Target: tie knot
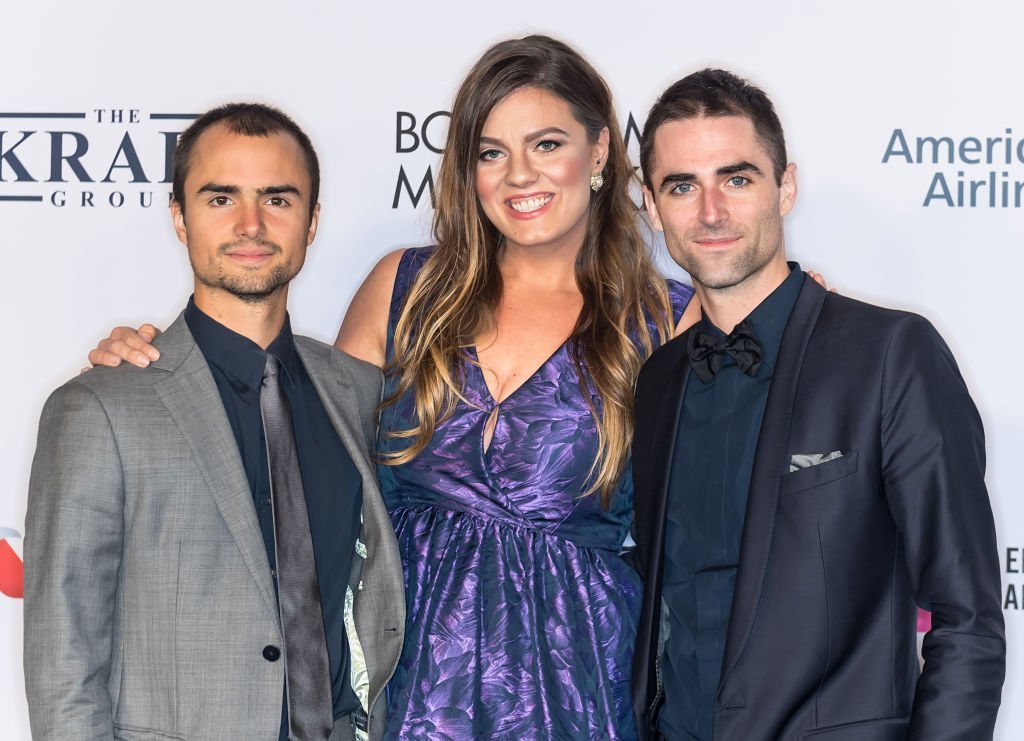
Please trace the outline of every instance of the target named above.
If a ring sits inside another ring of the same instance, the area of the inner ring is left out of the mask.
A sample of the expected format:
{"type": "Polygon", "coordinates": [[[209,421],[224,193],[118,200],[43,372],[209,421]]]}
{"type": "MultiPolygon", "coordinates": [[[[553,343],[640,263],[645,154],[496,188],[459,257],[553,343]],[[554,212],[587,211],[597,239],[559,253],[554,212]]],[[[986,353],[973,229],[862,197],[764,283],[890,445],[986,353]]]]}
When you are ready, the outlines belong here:
{"type": "Polygon", "coordinates": [[[264,380],[278,376],[280,371],[280,364],[277,358],[268,352],[263,375],[264,380]]]}

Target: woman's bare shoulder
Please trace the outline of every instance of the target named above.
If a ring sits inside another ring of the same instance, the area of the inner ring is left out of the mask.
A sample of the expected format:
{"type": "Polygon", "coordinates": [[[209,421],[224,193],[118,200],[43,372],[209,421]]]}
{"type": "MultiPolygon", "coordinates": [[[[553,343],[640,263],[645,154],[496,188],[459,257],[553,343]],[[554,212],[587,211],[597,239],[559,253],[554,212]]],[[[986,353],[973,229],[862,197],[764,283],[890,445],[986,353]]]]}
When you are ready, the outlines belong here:
{"type": "Polygon", "coordinates": [[[385,362],[388,320],[393,289],[401,259],[406,249],[397,249],[383,256],[372,269],[355,294],[347,310],[334,346],[355,357],[382,367],[385,362]]]}

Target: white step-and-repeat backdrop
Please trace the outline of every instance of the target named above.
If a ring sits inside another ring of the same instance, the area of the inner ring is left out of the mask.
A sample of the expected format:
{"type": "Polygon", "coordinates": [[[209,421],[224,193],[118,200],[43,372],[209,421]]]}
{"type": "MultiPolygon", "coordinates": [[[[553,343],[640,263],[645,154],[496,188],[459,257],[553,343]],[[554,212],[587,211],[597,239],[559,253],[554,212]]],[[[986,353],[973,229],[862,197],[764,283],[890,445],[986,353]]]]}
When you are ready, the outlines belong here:
{"type": "Polygon", "coordinates": [[[188,115],[229,100],[253,99],[277,104],[308,130],[324,163],[321,231],[292,295],[293,324],[305,333],[331,341],[354,289],[379,256],[396,247],[429,241],[429,183],[445,133],[447,109],[456,85],[479,53],[495,40],[540,30],[562,38],[579,48],[610,81],[634,158],[645,112],[666,84],[704,65],[727,67],[761,84],[777,104],[800,179],[800,199],[787,224],[789,252],[848,295],[927,314],[951,344],[987,425],[990,490],[997,519],[1010,655],[998,739],[1024,738],[1024,646],[1015,639],[1024,633],[1024,510],[1018,466],[1024,443],[1024,355],[1017,317],[1024,269],[1024,96],[1022,92],[1024,4],[1001,0],[890,3],[876,0],[843,5],[791,1],[710,3],[625,2],[501,3],[437,0],[426,4],[178,0],[173,2],[7,3],[0,9],[4,74],[0,105],[0,242],[3,260],[0,318],[3,495],[0,499],[0,738],[29,739],[22,675],[20,573],[26,490],[40,407],[48,392],[80,368],[89,347],[113,325],[148,320],[167,325],[189,294],[190,272],[168,218],[169,152],[188,115]]]}

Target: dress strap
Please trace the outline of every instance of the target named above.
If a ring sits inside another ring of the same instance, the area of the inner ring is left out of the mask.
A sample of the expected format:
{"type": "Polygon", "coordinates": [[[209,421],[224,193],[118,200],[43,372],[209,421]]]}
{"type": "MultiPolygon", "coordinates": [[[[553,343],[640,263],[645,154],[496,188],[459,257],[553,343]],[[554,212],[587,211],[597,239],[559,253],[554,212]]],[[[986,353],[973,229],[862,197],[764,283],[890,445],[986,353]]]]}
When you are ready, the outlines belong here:
{"type": "Polygon", "coordinates": [[[406,249],[400,260],[392,293],[388,319],[386,357],[389,363],[393,358],[393,343],[395,330],[398,320],[405,305],[406,299],[417,274],[434,250],[434,246],[406,249]]]}
{"type": "MultiPolygon", "coordinates": [[[[679,321],[694,293],[693,289],[688,285],[673,279],[666,279],[666,286],[668,290],[671,314],[671,328],[675,327],[679,321]]],[[[645,319],[646,329],[656,350],[658,346],[658,320],[656,316],[645,312],[645,319]]],[[[642,345],[638,332],[632,331],[630,335],[638,351],[642,350],[642,345]]]]}
{"type": "Polygon", "coordinates": [[[693,287],[673,279],[666,279],[673,316],[673,326],[677,325],[694,293],[693,287]]]}

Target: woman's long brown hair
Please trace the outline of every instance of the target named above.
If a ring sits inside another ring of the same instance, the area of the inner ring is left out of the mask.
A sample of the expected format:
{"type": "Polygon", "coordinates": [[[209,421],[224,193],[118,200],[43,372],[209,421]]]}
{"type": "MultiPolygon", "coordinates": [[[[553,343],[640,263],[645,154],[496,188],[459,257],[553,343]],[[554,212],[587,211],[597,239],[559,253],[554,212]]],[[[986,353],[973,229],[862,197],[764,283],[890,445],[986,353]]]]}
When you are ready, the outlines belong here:
{"type": "Polygon", "coordinates": [[[427,446],[439,423],[450,417],[462,395],[462,367],[478,333],[490,327],[503,290],[498,263],[501,235],[485,216],[476,194],[476,171],[483,124],[494,106],[516,90],[527,87],[540,88],[566,101],[593,143],[607,126],[610,136],[603,188],[591,195],[586,236],[576,260],[575,275],[584,303],[567,345],[585,398],[600,395],[602,411],[590,405],[597,422],[598,450],[584,495],[600,491],[603,506],[608,507],[627,460],[633,429],[633,387],[641,365],[656,344],[647,328],[646,317],[654,317],[658,344],[671,335],[672,312],[664,279],[656,271],[643,238],[628,187],[636,181],[617,122],[608,87],[594,68],[566,44],[543,35],[498,42],[479,59],[457,92],[435,190],[436,202],[433,230],[437,246],[414,280],[395,328],[394,360],[388,370],[399,378],[394,394],[383,402],[388,406],[411,389],[418,424],[409,429],[390,432],[393,437],[412,440],[404,450],[384,454],[383,462],[394,466],[411,460],[427,446]]]}

